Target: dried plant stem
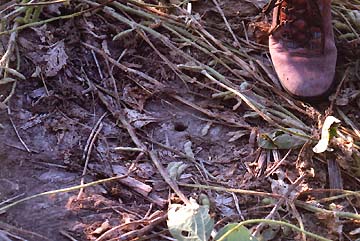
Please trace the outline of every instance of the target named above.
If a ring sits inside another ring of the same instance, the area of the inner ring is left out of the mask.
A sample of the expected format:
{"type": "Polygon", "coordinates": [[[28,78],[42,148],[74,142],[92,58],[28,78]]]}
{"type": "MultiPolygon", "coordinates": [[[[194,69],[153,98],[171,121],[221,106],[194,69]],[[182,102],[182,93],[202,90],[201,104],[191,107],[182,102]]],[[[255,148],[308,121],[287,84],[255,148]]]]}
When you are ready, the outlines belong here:
{"type": "MultiPolygon", "coordinates": [[[[105,112],[98,120],[95,125],[90,134],[86,144],[84,150],[82,158],[85,162],[82,174],[80,185],[84,185],[84,180],[86,173],[92,149],[97,137],[102,129],[103,126],[101,122],[105,117],[107,113],[105,112]]],[[[81,196],[83,192],[83,188],[82,187],[79,191],[77,198],[79,199],[81,196]]]]}
{"type": "Polygon", "coordinates": [[[8,116],[11,123],[16,134],[16,135],[18,138],[20,142],[24,147],[28,153],[31,153],[31,151],[28,147],[25,142],[20,135],[20,134],[17,129],[15,124],[11,116],[11,111],[10,107],[7,107],[8,112],[8,116]]]}
{"type": "Polygon", "coordinates": [[[217,191],[227,192],[231,193],[231,192],[239,194],[251,195],[267,197],[276,198],[281,198],[282,196],[278,194],[276,194],[261,192],[249,190],[239,189],[229,188],[214,186],[205,185],[195,184],[191,184],[179,183],[180,186],[188,187],[193,188],[205,189],[217,191]]]}
{"type": "Polygon", "coordinates": [[[59,189],[45,192],[33,195],[19,200],[4,206],[0,207],[0,213],[12,207],[24,202],[38,197],[50,195],[67,192],[75,191],[80,189],[81,188],[86,188],[92,186],[119,179],[125,178],[129,175],[124,175],[122,176],[118,176],[99,180],[82,185],[74,186],[67,188],[59,189]]]}

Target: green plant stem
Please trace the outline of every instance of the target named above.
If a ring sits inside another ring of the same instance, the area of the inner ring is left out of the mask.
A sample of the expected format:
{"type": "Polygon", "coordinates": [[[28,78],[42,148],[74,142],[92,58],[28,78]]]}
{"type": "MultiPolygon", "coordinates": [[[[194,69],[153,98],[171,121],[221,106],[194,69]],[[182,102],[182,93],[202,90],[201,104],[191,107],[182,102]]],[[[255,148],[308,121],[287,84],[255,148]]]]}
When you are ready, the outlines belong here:
{"type": "Polygon", "coordinates": [[[318,240],[325,241],[331,241],[331,240],[318,235],[304,230],[292,224],[282,221],[271,220],[265,219],[250,219],[252,220],[248,220],[241,222],[233,228],[228,231],[221,237],[217,240],[215,241],[224,241],[226,237],[236,230],[238,228],[241,226],[243,226],[249,224],[260,223],[264,223],[276,225],[285,226],[290,228],[298,232],[300,232],[310,237],[314,238],[318,240]]]}
{"type": "Polygon", "coordinates": [[[71,0],[54,0],[52,1],[41,2],[33,3],[20,3],[15,5],[17,6],[21,6],[25,7],[30,6],[41,6],[54,4],[59,3],[69,4],[69,1],[71,0]]]}
{"type": "Polygon", "coordinates": [[[52,18],[36,22],[32,22],[27,24],[22,25],[14,29],[9,30],[1,32],[0,31],[0,36],[4,35],[5,34],[9,34],[13,32],[22,30],[27,28],[34,27],[41,25],[59,20],[73,18],[81,15],[89,11],[87,10],[82,10],[84,11],[77,12],[69,15],[65,15],[52,18]]]}
{"type": "Polygon", "coordinates": [[[118,176],[105,179],[99,180],[85,184],[81,185],[74,186],[72,187],[54,190],[41,193],[37,194],[27,197],[24,198],[9,204],[2,207],[0,207],[0,213],[1,213],[14,206],[29,200],[39,197],[44,196],[61,193],[73,191],[92,186],[111,181],[121,179],[127,177],[127,175],[122,175],[124,176],[118,176]]]}
{"type": "MultiPolygon", "coordinates": [[[[193,188],[206,189],[214,190],[215,191],[230,192],[250,195],[263,196],[275,198],[279,198],[283,197],[281,195],[262,192],[260,192],[249,190],[238,189],[221,187],[204,185],[196,184],[191,184],[179,183],[179,186],[189,187],[193,188]]],[[[335,215],[337,217],[342,218],[346,218],[351,219],[360,220],[360,215],[358,214],[347,212],[334,211],[320,208],[314,206],[305,202],[297,200],[295,200],[295,205],[299,207],[307,210],[311,212],[316,213],[322,212],[323,213],[335,215]]],[[[346,192],[347,196],[352,195],[359,195],[359,192],[348,191],[344,191],[346,192]]]]}
{"type": "Polygon", "coordinates": [[[347,212],[338,211],[334,210],[329,210],[321,208],[316,207],[312,205],[302,201],[296,200],[295,203],[295,205],[299,207],[307,210],[314,213],[323,213],[335,216],[335,217],[351,219],[360,220],[360,215],[358,214],[347,212]]]}

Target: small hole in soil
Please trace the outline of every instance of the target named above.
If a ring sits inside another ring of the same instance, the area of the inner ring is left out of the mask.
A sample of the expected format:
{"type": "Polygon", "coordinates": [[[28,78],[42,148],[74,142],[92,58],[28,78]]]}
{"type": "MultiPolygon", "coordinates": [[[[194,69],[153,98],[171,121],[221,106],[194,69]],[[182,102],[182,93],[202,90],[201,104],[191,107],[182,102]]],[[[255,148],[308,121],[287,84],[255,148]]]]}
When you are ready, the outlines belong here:
{"type": "Polygon", "coordinates": [[[184,131],[188,128],[184,123],[180,122],[175,122],[174,125],[174,130],[180,132],[184,131]]]}
{"type": "Polygon", "coordinates": [[[278,180],[279,179],[277,174],[275,173],[274,173],[270,175],[271,178],[275,180],[278,180]]]}
{"type": "Polygon", "coordinates": [[[189,236],[189,232],[187,231],[183,231],[181,232],[182,236],[187,237],[189,236]]]}

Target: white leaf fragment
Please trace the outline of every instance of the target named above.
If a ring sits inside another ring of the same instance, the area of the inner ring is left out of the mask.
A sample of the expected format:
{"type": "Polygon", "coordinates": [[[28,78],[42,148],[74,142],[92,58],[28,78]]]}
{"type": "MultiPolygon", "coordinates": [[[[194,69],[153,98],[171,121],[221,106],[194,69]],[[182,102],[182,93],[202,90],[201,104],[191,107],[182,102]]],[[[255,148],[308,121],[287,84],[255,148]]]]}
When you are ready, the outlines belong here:
{"type": "Polygon", "coordinates": [[[186,155],[191,158],[194,159],[195,157],[194,153],[192,149],[192,143],[191,141],[187,141],[184,145],[184,150],[186,155]]]}
{"type": "Polygon", "coordinates": [[[313,148],[313,151],[316,153],[321,153],[326,151],[328,147],[330,139],[330,133],[329,131],[331,127],[334,123],[340,123],[341,121],[333,116],[328,116],[325,120],[324,124],[323,125],[321,134],[321,138],[317,145],[313,148]]]}

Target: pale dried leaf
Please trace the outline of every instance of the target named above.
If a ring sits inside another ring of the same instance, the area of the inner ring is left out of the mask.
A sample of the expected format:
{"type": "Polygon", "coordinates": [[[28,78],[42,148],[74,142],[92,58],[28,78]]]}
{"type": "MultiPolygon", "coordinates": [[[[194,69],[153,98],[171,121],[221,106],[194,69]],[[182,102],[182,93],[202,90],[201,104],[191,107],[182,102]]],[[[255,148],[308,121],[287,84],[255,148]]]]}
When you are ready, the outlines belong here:
{"type": "Polygon", "coordinates": [[[157,119],[149,115],[145,114],[143,114],[135,110],[130,109],[126,108],[125,110],[126,116],[130,122],[134,127],[139,129],[149,124],[157,121],[157,119]]]}
{"type": "Polygon", "coordinates": [[[171,179],[176,180],[178,180],[182,174],[188,166],[188,165],[182,162],[170,162],[167,167],[167,170],[171,179]]]}
{"type": "Polygon", "coordinates": [[[184,150],[187,156],[192,157],[190,158],[195,158],[192,148],[192,143],[191,141],[187,141],[184,145],[184,150]]]}
{"type": "Polygon", "coordinates": [[[64,41],[59,41],[48,50],[47,54],[43,57],[44,61],[46,61],[45,74],[47,77],[51,77],[56,76],[61,69],[65,66],[67,62],[68,56],[65,51],[65,48],[64,41]]]}
{"type": "Polygon", "coordinates": [[[110,229],[111,226],[110,225],[108,220],[106,220],[106,221],[102,223],[100,227],[96,228],[93,232],[90,233],[93,234],[99,235],[103,233],[109,229],[110,229]]]}
{"type": "Polygon", "coordinates": [[[210,217],[209,212],[209,206],[200,206],[192,199],[190,198],[191,204],[185,206],[183,205],[173,204],[169,207],[167,225],[172,236],[179,241],[208,241],[214,226],[214,220],[210,217]]]}
{"type": "Polygon", "coordinates": [[[228,142],[233,142],[250,133],[249,132],[248,130],[241,130],[239,131],[232,132],[226,133],[228,134],[226,135],[231,137],[228,142]]]}
{"type": "Polygon", "coordinates": [[[322,128],[321,138],[317,145],[313,148],[313,151],[316,153],[320,153],[325,152],[328,148],[329,143],[330,139],[330,130],[331,126],[335,123],[339,123],[342,122],[333,116],[328,116],[325,120],[325,121],[322,128]]]}

